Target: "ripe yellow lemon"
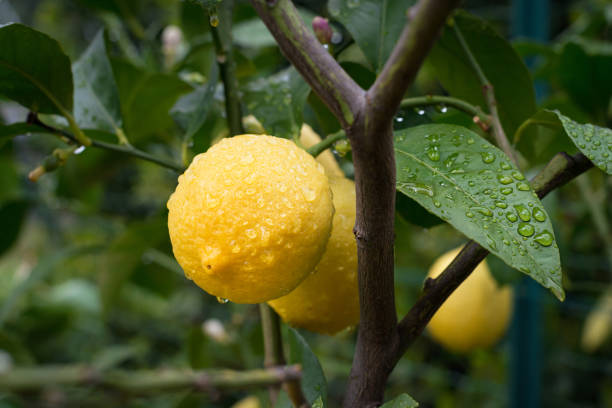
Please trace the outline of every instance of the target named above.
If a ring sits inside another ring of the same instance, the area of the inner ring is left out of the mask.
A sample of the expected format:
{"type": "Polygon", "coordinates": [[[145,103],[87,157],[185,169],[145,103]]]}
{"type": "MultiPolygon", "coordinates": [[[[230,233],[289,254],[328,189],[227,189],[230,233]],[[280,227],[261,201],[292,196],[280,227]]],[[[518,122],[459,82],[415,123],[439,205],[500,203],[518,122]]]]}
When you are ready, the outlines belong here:
{"type": "MultiPolygon", "coordinates": [[[[330,149],[327,149],[317,156],[317,161],[321,163],[329,177],[345,177],[344,173],[339,166],[330,149]]],[[[305,148],[309,148],[320,142],[322,140],[318,134],[307,124],[303,124],[301,130],[300,137],[300,141],[305,148]]]]}
{"type": "Polygon", "coordinates": [[[309,274],[320,260],[331,232],[333,207],[328,179],[321,165],[291,141],[270,136],[241,135],[220,141],[204,153],[196,156],[184,174],[180,176],[178,185],[168,202],[168,227],[175,257],[188,277],[209,294],[238,303],[257,303],[280,297],[290,292],[309,274]]]}
{"type": "Polygon", "coordinates": [[[347,327],[356,325],[359,320],[359,311],[357,269],[357,251],[353,228],[355,220],[355,187],[353,182],[345,178],[331,178],[330,182],[333,194],[333,200],[336,211],[333,220],[332,232],[324,254],[313,274],[308,277],[294,290],[286,296],[268,302],[288,324],[320,333],[333,334],[347,327]]]}
{"type": "MultiPolygon", "coordinates": [[[[491,274],[487,263],[483,260],[472,273],[450,296],[432,318],[427,328],[432,337],[438,342],[450,350],[458,352],[467,352],[477,348],[484,348],[492,346],[503,336],[507,329],[510,320],[512,309],[512,289],[508,286],[499,288],[491,274]]],[[[444,254],[438,258],[430,268],[428,277],[435,278],[447,267],[460,251],[460,247],[444,254]]]]}

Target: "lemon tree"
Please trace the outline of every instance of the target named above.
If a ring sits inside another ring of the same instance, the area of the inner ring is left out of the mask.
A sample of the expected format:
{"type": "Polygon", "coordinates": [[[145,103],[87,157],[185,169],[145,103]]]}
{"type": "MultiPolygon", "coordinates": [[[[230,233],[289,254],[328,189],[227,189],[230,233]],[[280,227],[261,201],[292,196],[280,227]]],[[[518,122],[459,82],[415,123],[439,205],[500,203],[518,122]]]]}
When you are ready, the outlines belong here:
{"type": "Polygon", "coordinates": [[[239,303],[257,303],[280,297],[290,292],[313,270],[321,257],[330,234],[333,209],[330,187],[322,166],[291,141],[270,136],[243,135],[223,140],[201,155],[196,156],[186,172],[180,176],[177,188],[168,201],[168,225],[174,253],[188,278],[212,295],[239,303]]]}

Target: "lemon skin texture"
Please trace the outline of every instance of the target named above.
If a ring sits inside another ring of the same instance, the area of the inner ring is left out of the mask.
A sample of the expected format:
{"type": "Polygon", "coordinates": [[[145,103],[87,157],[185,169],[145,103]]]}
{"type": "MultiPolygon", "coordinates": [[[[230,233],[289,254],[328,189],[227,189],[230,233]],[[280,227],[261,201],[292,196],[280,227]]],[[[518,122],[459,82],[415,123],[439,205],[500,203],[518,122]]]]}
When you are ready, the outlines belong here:
{"type": "MultiPolygon", "coordinates": [[[[482,261],[464,282],[455,290],[434,315],[427,327],[429,332],[434,339],[448,349],[457,352],[468,352],[475,349],[489,347],[495,344],[506,332],[512,312],[512,290],[510,286],[499,288],[490,271],[486,261],[482,261]]],[[[458,248],[444,254],[436,260],[429,270],[428,277],[435,278],[445,269],[462,249],[458,248]]]]}
{"type": "MultiPolygon", "coordinates": [[[[316,160],[321,163],[329,177],[344,177],[344,174],[330,149],[327,149],[317,156],[316,160]]],[[[307,124],[303,124],[301,130],[299,142],[307,149],[317,144],[322,140],[318,134],[307,124]]]]}
{"type": "Polygon", "coordinates": [[[355,220],[355,187],[353,182],[345,178],[331,178],[330,181],[335,209],[332,232],[322,259],[316,267],[314,273],[307,278],[294,290],[286,296],[268,302],[287,323],[293,326],[324,334],[333,334],[348,327],[355,326],[359,320],[358,284],[357,275],[357,251],[353,228],[355,220]]]}
{"type": "Polygon", "coordinates": [[[314,268],[321,258],[330,235],[333,215],[333,204],[328,180],[321,165],[291,141],[265,135],[241,135],[219,141],[205,153],[196,156],[184,174],[180,176],[177,188],[168,201],[168,227],[175,257],[188,277],[209,294],[238,303],[258,303],[283,296],[296,287],[314,268]]]}

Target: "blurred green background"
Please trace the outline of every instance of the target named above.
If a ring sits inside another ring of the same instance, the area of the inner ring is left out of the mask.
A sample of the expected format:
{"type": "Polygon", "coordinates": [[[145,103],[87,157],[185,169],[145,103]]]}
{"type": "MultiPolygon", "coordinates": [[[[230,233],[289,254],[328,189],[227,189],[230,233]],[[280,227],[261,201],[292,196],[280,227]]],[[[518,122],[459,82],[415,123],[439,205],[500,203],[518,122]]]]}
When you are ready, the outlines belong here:
{"type": "MultiPolygon", "coordinates": [[[[65,166],[33,183],[26,176],[61,142],[48,135],[29,134],[2,145],[0,155],[0,372],[19,365],[87,363],[128,369],[176,367],[248,369],[262,367],[263,350],[257,305],[220,304],[186,279],[172,255],[166,227],[166,201],[176,185],[177,173],[128,156],[91,148],[68,160],[65,166]]],[[[544,291],[536,293],[539,333],[513,332],[493,349],[458,355],[447,352],[424,335],[410,349],[389,378],[388,398],[407,391],[424,407],[517,407],[513,394],[525,391],[517,390],[513,336],[534,336],[539,354],[533,386],[542,407],[612,407],[612,337],[609,332],[595,349],[586,350],[581,341],[585,322],[609,289],[612,276],[612,236],[609,223],[612,180],[600,172],[591,172],[543,200],[552,217],[561,253],[567,298],[563,304],[544,291]]],[[[168,0],[0,0],[0,23],[20,21],[57,39],[74,62],[101,28],[106,28],[127,136],[136,147],[179,163],[202,151],[226,132],[222,89],[217,87],[208,117],[183,155],[180,121],[169,112],[180,98],[214,75],[214,49],[209,32],[209,18],[197,3],[168,0]],[[174,45],[168,38],[168,25],[180,27],[183,39],[174,45]]],[[[534,2],[545,6],[542,23],[548,40],[532,41],[513,34],[531,35],[525,27],[533,9],[517,1],[466,1],[463,7],[492,23],[528,60],[542,107],[559,108],[574,119],[610,127],[612,120],[609,87],[593,80],[594,66],[609,79],[612,69],[612,2],[591,0],[534,2]]],[[[267,390],[249,391],[211,396],[190,392],[133,397],[95,388],[47,388],[19,395],[0,393],[0,407],[228,407],[247,395],[257,395],[265,407],[267,390]]],[[[463,243],[466,239],[447,224],[425,229],[398,215],[396,229],[396,299],[400,317],[417,298],[429,266],[438,255],[463,243]]],[[[258,81],[289,66],[247,2],[237,0],[234,15],[234,54],[240,86],[256,90],[258,81]]],[[[355,332],[328,337],[301,331],[320,361],[328,381],[330,407],[339,406],[351,363],[355,332]]],[[[304,119],[323,135],[339,128],[312,94],[304,111],[304,119]]],[[[400,112],[403,126],[438,120],[446,111],[429,107],[423,111],[400,112]]],[[[11,102],[0,100],[0,123],[23,121],[28,111],[11,102]]],[[[498,280],[520,286],[520,275],[490,255],[489,262],[498,280]]],[[[344,67],[363,85],[374,79],[372,70],[357,63],[346,51],[344,67]]],[[[419,95],[440,90],[427,64],[410,93],[419,95]]],[[[306,20],[326,12],[325,1],[296,1],[306,20]]],[[[337,56],[352,46],[349,33],[338,25],[337,56]]],[[[256,112],[259,93],[245,94],[245,112],[256,112]]],[[[350,156],[338,157],[350,177],[350,156]]],[[[609,306],[602,320],[612,327],[612,311],[609,306]]]]}

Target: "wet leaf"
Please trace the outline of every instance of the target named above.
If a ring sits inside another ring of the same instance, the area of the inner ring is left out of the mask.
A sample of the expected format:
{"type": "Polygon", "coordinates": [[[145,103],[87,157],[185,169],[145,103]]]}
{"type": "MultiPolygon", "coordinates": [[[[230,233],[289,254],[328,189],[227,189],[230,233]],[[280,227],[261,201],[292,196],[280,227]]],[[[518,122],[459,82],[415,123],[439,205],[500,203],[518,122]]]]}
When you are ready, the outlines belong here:
{"type": "Polygon", "coordinates": [[[0,26],[0,93],[33,111],[44,113],[69,115],[72,110],[73,102],[73,85],[69,59],[58,42],[47,35],[21,24],[14,23],[0,26]]]}
{"type": "Polygon", "coordinates": [[[105,131],[116,134],[122,133],[122,121],[119,96],[111,65],[108,57],[106,43],[103,29],[94,38],[90,45],[73,66],[73,74],[75,86],[74,97],[75,101],[74,116],[79,126],[83,128],[91,128],[105,131]]]}
{"type": "Polygon", "coordinates": [[[391,52],[406,22],[406,14],[410,6],[414,5],[414,1],[390,0],[386,1],[370,0],[330,0],[328,7],[331,15],[347,28],[365,55],[374,70],[380,72],[391,52]]]}
{"type": "Polygon", "coordinates": [[[175,120],[185,131],[182,139],[186,141],[192,140],[194,136],[205,122],[210,110],[213,101],[218,79],[218,68],[217,64],[213,64],[208,82],[207,84],[199,87],[194,91],[181,97],[175,104],[170,113],[175,120]]]}
{"type": "MultiPolygon", "coordinates": [[[[501,122],[507,135],[510,139],[519,126],[536,112],[535,94],[531,78],[528,70],[520,57],[508,42],[487,22],[465,12],[459,12],[453,19],[453,24],[457,24],[472,52],[487,78],[493,85],[501,122]]],[[[466,55],[461,48],[452,27],[446,26],[441,37],[432,50],[426,62],[432,66],[437,77],[443,86],[452,96],[464,99],[482,108],[486,107],[481,84],[466,55]]]]}
{"type": "Polygon", "coordinates": [[[563,299],[559,254],[550,220],[542,204],[523,175],[510,163],[505,154],[475,133],[465,128],[454,125],[432,125],[414,127],[395,132],[395,145],[397,172],[397,190],[412,198],[429,211],[444,220],[500,258],[509,265],[528,275],[553,292],[559,299],[563,299]]]}
{"type": "Polygon", "coordinates": [[[40,133],[47,132],[46,130],[40,127],[26,123],[20,122],[9,125],[0,125],[0,147],[14,137],[30,133],[40,133]]]}
{"type": "Polygon", "coordinates": [[[379,408],[415,408],[419,406],[419,403],[417,402],[411,397],[407,394],[402,394],[393,400],[386,403],[379,408]]]}
{"type": "Polygon", "coordinates": [[[298,136],[303,120],[302,113],[310,88],[294,68],[289,68],[271,76],[251,83],[245,93],[245,101],[250,112],[262,123],[268,134],[285,138],[292,138],[298,136]]]}
{"type": "Polygon", "coordinates": [[[322,401],[324,407],[327,399],[327,383],[321,366],[317,358],[303,337],[295,329],[289,328],[288,337],[290,348],[288,360],[290,364],[301,364],[302,368],[302,375],[301,384],[304,395],[308,402],[312,405],[319,397],[322,401]]]}

